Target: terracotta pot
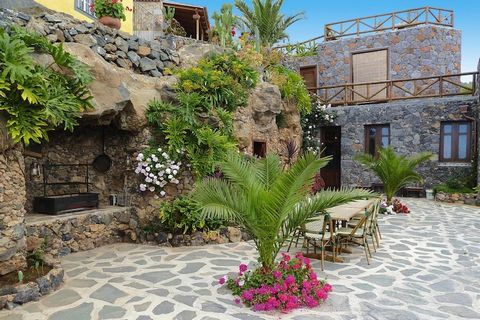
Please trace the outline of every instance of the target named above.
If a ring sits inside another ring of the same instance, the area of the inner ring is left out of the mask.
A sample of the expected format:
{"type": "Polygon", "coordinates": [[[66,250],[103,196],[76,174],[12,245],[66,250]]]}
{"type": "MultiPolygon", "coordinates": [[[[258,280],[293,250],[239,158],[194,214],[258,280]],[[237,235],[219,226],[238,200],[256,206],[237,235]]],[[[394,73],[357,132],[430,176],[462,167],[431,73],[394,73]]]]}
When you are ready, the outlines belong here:
{"type": "Polygon", "coordinates": [[[108,16],[104,16],[99,19],[99,22],[106,26],[111,27],[109,28],[120,29],[121,27],[121,20],[118,18],[116,18],[108,16]]]}

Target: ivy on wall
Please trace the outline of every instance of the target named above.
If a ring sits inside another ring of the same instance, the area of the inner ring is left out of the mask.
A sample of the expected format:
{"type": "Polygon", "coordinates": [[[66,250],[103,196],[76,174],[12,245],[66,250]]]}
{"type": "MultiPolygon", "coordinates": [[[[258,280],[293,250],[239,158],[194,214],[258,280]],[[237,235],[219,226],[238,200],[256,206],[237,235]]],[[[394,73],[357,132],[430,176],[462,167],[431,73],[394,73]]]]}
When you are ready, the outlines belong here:
{"type": "Polygon", "coordinates": [[[15,27],[8,32],[0,28],[0,110],[7,112],[7,129],[10,135],[15,142],[23,141],[27,146],[31,141],[38,143],[43,139],[48,140],[48,132],[58,127],[71,131],[78,124],[77,119],[81,117],[83,111],[92,109],[91,98],[88,86],[92,79],[87,69],[70,54],[65,51],[62,45],[51,44],[46,37],[27,32],[24,28],[15,27]],[[47,54],[51,59],[51,64],[44,66],[35,62],[32,57],[33,53],[47,54]]]}

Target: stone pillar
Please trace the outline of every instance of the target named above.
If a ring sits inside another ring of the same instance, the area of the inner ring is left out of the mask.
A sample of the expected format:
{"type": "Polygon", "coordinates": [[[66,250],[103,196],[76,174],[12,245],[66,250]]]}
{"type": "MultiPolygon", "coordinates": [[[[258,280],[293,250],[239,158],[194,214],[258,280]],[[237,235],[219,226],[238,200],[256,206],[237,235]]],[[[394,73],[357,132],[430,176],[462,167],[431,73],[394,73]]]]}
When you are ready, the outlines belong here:
{"type": "Polygon", "coordinates": [[[25,173],[24,161],[21,148],[18,144],[17,146],[6,150],[2,149],[0,153],[0,276],[18,270],[24,269],[26,265],[25,211],[24,206],[26,200],[25,173]]]}

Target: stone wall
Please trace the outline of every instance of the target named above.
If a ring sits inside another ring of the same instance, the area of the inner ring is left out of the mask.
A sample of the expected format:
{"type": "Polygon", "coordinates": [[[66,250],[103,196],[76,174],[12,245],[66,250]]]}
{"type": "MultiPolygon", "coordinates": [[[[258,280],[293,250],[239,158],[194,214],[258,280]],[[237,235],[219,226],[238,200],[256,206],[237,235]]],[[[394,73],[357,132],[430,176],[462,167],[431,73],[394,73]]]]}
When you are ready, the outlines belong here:
{"type": "Polygon", "coordinates": [[[377,178],[353,159],[355,154],[364,152],[364,135],[365,125],[376,124],[390,124],[390,143],[397,152],[408,156],[419,152],[430,151],[434,153],[434,160],[427,163],[419,168],[419,172],[425,179],[425,185],[430,187],[435,184],[445,182],[450,178],[458,176],[465,176],[473,174],[471,164],[454,164],[442,163],[438,161],[441,121],[470,120],[475,116],[478,101],[476,97],[455,97],[449,98],[422,99],[380,104],[338,107],[329,109],[329,111],[337,115],[334,125],[341,126],[341,180],[343,186],[369,186],[374,182],[379,182],[377,178]]]}
{"type": "Polygon", "coordinates": [[[366,35],[359,37],[347,38],[319,43],[316,56],[304,57],[292,57],[287,59],[286,64],[297,70],[302,66],[317,66],[318,74],[317,78],[318,86],[325,86],[351,83],[351,54],[367,50],[388,48],[390,79],[414,78],[457,73],[461,73],[461,31],[453,28],[431,25],[423,26],[408,28],[399,30],[382,32],[374,35],[366,35]]]}
{"type": "Polygon", "coordinates": [[[35,215],[27,215],[27,250],[30,252],[38,248],[46,241],[48,243],[44,252],[54,258],[74,252],[89,250],[104,245],[119,242],[135,242],[137,239],[138,229],[139,225],[135,215],[133,215],[130,208],[111,207],[93,211],[70,213],[54,217],[37,214],[35,215]]]}
{"type": "Polygon", "coordinates": [[[42,14],[37,17],[4,9],[0,9],[0,27],[4,27],[14,23],[18,25],[25,26],[30,30],[48,37],[51,42],[73,42],[82,44],[89,47],[109,63],[138,73],[156,77],[160,77],[165,73],[165,69],[170,69],[178,65],[180,61],[178,53],[159,41],[149,41],[105,26],[99,23],[92,23],[79,21],[68,15],[62,13],[48,14],[42,14]]]}
{"type": "MultiPolygon", "coordinates": [[[[25,170],[21,147],[17,146],[13,148],[0,150],[0,276],[26,267],[25,251],[26,247],[25,230],[25,223],[24,219],[25,211],[24,206],[26,194],[25,187],[25,170]]],[[[0,128],[4,124],[0,123],[0,128]]]]}

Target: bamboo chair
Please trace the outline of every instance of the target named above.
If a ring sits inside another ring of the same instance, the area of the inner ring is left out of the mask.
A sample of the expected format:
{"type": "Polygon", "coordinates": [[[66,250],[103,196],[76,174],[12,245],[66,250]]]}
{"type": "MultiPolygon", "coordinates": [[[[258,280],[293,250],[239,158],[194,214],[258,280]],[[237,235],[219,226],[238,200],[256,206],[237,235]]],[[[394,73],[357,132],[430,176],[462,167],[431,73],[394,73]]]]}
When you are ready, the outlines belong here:
{"type": "Polygon", "coordinates": [[[369,225],[366,223],[371,223],[371,219],[372,215],[367,209],[364,215],[353,228],[345,227],[347,228],[340,228],[337,232],[337,236],[339,240],[339,244],[338,248],[342,248],[341,247],[344,243],[346,247],[350,243],[355,243],[363,246],[368,265],[370,262],[369,257],[372,257],[368,243],[367,238],[367,232],[369,225]],[[354,240],[360,240],[360,243],[354,240]]]}
{"type": "MultiPolygon", "coordinates": [[[[380,203],[376,201],[372,206],[371,209],[371,215],[370,219],[366,221],[366,227],[367,235],[371,237],[372,241],[372,244],[374,252],[376,252],[376,247],[380,247],[380,243],[379,238],[377,233],[378,229],[378,217],[379,213],[380,203]]],[[[348,224],[348,227],[353,228],[357,225],[360,219],[353,218],[348,224]]],[[[364,216],[363,212],[362,215],[364,216]]]]}
{"type": "Polygon", "coordinates": [[[331,216],[328,213],[318,217],[318,219],[305,225],[305,232],[304,236],[305,238],[304,245],[306,245],[307,254],[309,253],[309,249],[312,244],[315,255],[317,252],[317,248],[320,248],[321,258],[321,265],[322,271],[324,270],[325,250],[327,246],[332,246],[333,258],[334,262],[336,258],[336,240],[335,233],[332,232],[332,228],[333,224],[331,216]]]}

